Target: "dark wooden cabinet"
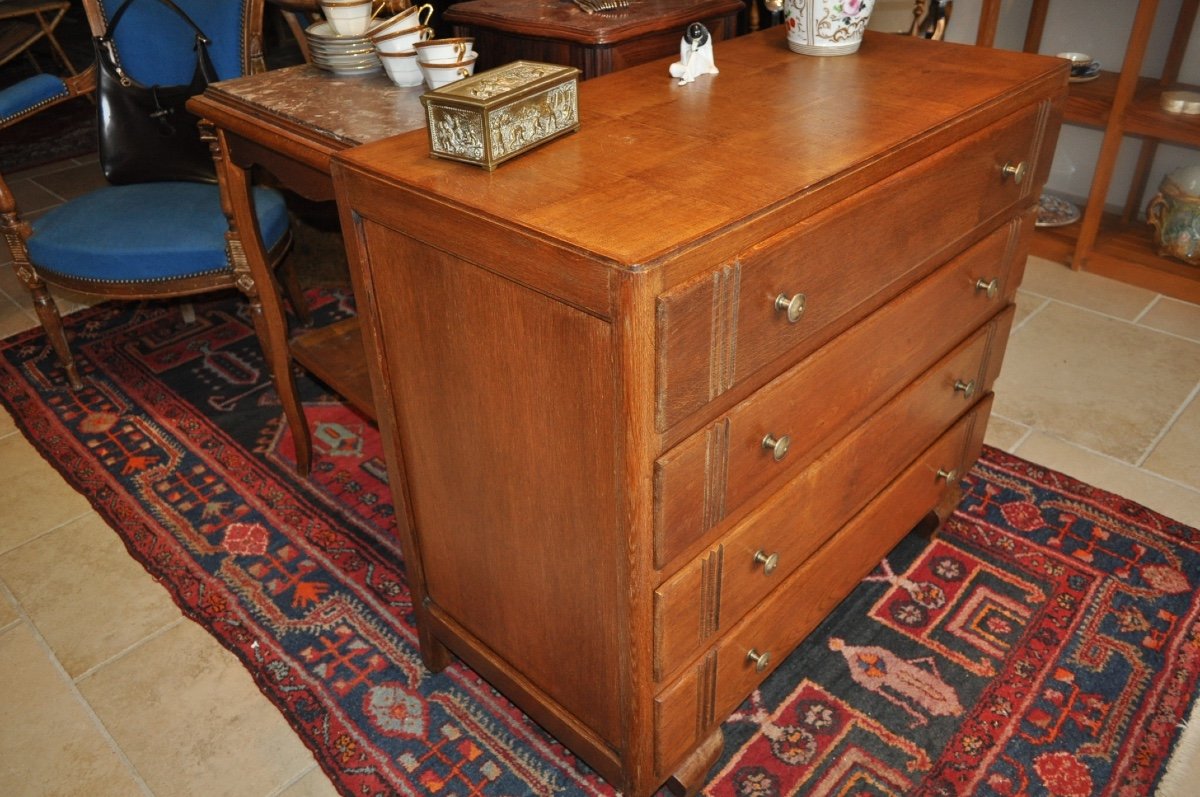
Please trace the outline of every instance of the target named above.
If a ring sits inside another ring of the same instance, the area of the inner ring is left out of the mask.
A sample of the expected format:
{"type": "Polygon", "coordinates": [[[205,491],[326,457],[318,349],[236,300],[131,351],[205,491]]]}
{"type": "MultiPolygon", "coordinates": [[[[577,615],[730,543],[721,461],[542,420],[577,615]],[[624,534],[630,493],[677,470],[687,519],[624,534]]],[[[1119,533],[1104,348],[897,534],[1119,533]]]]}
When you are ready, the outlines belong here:
{"type": "Polygon", "coordinates": [[[913,526],[957,503],[959,477],[978,455],[1032,229],[1033,210],[1053,152],[1067,87],[1067,64],[1057,59],[871,34],[855,56],[820,59],[791,54],[779,27],[717,45],[718,75],[681,87],[654,64],[618,72],[580,86],[582,128],[489,172],[431,157],[422,131],[336,155],[334,171],[394,491],[407,520],[403,539],[426,663],[435,669],[457,654],[625,793],[647,796],[668,780],[696,788],[721,747],[720,722],[913,526]],[[907,88],[918,73],[937,95],[915,95],[907,88]]]}
{"type": "Polygon", "coordinates": [[[585,13],[570,0],[469,0],[449,6],[442,15],[446,24],[452,26],[454,36],[473,36],[479,57],[476,69],[487,69],[518,60],[532,60],[578,67],[583,80],[680,53],[680,41],[688,24],[697,21],[704,23],[716,42],[736,36],[743,0],[632,0],[627,8],[604,13],[585,13]]]}

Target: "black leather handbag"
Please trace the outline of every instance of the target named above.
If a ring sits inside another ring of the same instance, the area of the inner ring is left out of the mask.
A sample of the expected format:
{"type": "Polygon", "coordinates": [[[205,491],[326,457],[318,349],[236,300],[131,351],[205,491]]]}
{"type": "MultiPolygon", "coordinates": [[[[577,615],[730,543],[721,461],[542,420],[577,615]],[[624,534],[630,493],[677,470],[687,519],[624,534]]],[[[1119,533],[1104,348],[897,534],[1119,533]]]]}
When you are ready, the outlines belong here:
{"type": "Polygon", "coordinates": [[[190,84],[175,86],[145,86],[133,80],[122,68],[113,39],[114,32],[132,1],[126,0],[113,15],[104,34],[93,40],[96,55],[99,138],[99,158],[105,178],[112,184],[171,181],[215,182],[215,169],[208,144],[201,140],[196,117],[185,109],[186,101],[217,79],[207,49],[210,39],[172,0],[157,0],[177,13],[195,32],[196,67],[190,84]]]}

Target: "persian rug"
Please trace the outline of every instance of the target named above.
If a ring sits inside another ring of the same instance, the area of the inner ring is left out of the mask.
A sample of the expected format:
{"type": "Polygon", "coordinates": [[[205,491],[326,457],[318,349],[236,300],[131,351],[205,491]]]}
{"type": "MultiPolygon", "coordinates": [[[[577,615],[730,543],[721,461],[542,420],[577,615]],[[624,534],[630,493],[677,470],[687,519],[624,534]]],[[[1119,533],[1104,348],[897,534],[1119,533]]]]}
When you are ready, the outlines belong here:
{"type": "MultiPolygon", "coordinates": [[[[236,654],[315,756],[336,787],[346,795],[610,795],[610,787],[462,664],[429,675],[420,662],[379,440],[373,428],[313,381],[302,384],[317,448],[314,472],[308,480],[294,476],[290,441],[242,302],[229,296],[195,303],[197,322],[185,326],[171,303],[105,304],[66,319],[87,387],[78,394],[68,390],[42,335],[35,330],[0,341],[0,397],[30,441],[104,516],[136,559],[167,588],[183,611],[236,654]]],[[[1200,666],[1200,532],[1122,498],[989,448],[965,480],[966,496],[943,530],[931,539],[910,535],[724,724],[725,750],[704,792],[710,795],[1152,795],[1196,695],[1200,666]]],[[[352,311],[345,296],[314,293],[315,313],[325,322],[352,311]]]]}

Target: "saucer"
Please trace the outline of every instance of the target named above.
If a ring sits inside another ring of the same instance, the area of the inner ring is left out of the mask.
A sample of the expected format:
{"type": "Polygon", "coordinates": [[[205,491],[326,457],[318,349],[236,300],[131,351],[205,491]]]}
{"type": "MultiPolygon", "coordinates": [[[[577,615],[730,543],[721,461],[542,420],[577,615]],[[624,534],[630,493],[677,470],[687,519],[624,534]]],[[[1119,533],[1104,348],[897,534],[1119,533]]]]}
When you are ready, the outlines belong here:
{"type": "Polygon", "coordinates": [[[1081,216],[1081,211],[1079,207],[1061,198],[1048,194],[1042,194],[1039,199],[1039,204],[1035,223],[1035,227],[1057,227],[1069,225],[1079,220],[1081,216]]]}
{"type": "Polygon", "coordinates": [[[1098,77],[1101,70],[1101,66],[1099,62],[1093,61],[1085,67],[1078,70],[1072,68],[1069,82],[1084,82],[1092,80],[1098,77]]]}

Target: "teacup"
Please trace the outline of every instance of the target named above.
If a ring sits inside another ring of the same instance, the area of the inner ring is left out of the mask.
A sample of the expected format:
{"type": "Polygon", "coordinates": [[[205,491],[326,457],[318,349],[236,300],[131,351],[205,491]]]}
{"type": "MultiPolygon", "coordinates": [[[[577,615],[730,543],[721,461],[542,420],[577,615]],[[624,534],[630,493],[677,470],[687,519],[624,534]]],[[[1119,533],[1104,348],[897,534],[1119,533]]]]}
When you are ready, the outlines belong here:
{"type": "Polygon", "coordinates": [[[803,54],[821,56],[844,55],[856,52],[860,47],[864,31],[867,27],[875,0],[787,0],[783,3],[788,45],[792,51],[803,54]]]}
{"type": "Polygon", "coordinates": [[[469,76],[473,74],[477,53],[471,53],[461,61],[450,63],[423,63],[418,60],[418,65],[424,77],[426,85],[431,89],[436,89],[469,76]]]}
{"type": "Polygon", "coordinates": [[[1086,53],[1076,52],[1063,52],[1057,54],[1057,57],[1065,59],[1069,61],[1071,65],[1071,71],[1074,76],[1086,72],[1093,61],[1092,56],[1086,53]]]}
{"type": "Polygon", "coordinates": [[[410,51],[397,53],[380,52],[379,56],[385,71],[389,77],[397,86],[408,87],[421,85],[424,80],[424,75],[419,67],[415,52],[410,51]]]}
{"type": "Polygon", "coordinates": [[[323,0],[320,4],[325,17],[336,35],[343,36],[363,36],[370,25],[373,11],[373,5],[372,0],[323,0]]]}
{"type": "Polygon", "coordinates": [[[463,61],[474,52],[473,47],[474,38],[469,37],[437,38],[418,42],[413,45],[420,62],[427,64],[443,64],[463,61]]]}
{"type": "Polygon", "coordinates": [[[415,44],[432,37],[434,32],[432,28],[424,26],[397,30],[380,35],[372,34],[370,39],[378,51],[390,53],[411,52],[415,44]]]}
{"type": "Polygon", "coordinates": [[[434,10],[431,4],[427,3],[419,6],[414,5],[406,8],[389,18],[377,23],[370,28],[369,33],[372,37],[397,31],[403,29],[427,26],[434,10]]]}

